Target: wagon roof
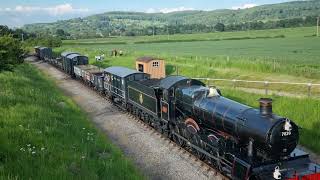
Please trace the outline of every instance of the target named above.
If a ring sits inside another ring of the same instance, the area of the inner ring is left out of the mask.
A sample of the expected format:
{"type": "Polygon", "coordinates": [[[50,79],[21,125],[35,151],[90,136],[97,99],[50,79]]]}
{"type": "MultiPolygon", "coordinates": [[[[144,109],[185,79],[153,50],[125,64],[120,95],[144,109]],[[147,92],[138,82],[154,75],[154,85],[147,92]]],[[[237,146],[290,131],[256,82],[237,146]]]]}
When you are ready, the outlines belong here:
{"type": "Polygon", "coordinates": [[[155,60],[161,60],[163,59],[152,57],[145,56],[143,57],[137,58],[136,61],[143,62],[147,63],[148,62],[155,60]]]}
{"type": "Polygon", "coordinates": [[[116,66],[112,66],[114,67],[111,67],[104,69],[104,73],[105,72],[118,76],[123,78],[133,74],[145,74],[143,73],[138,71],[123,67],[116,66]]]}
{"type": "Polygon", "coordinates": [[[47,47],[39,47],[40,50],[46,49],[50,49],[47,47]]]}
{"type": "Polygon", "coordinates": [[[71,54],[66,56],[68,57],[66,58],[72,59],[76,57],[88,57],[86,56],[81,55],[79,54],[71,54]]]}
{"type": "Polygon", "coordinates": [[[63,52],[62,51],[61,56],[65,57],[72,54],[78,54],[80,53],[72,52],[63,52]]]}

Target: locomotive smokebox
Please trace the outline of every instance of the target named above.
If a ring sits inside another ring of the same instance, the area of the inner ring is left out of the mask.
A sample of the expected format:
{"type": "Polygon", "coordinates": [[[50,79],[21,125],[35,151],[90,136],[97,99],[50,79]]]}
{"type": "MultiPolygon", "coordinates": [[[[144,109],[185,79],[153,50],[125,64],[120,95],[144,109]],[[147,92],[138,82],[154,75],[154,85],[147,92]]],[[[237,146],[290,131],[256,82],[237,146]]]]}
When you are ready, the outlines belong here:
{"type": "Polygon", "coordinates": [[[272,113],[272,99],[268,98],[261,98],[259,99],[260,107],[260,111],[262,115],[271,115],[272,113]]]}

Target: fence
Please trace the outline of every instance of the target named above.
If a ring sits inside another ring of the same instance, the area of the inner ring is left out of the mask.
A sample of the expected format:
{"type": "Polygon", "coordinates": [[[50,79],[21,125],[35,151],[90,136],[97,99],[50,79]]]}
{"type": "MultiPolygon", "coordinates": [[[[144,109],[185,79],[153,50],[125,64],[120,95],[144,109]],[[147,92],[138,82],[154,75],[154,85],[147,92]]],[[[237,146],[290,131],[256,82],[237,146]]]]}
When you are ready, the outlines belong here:
{"type": "Polygon", "coordinates": [[[262,81],[246,80],[228,79],[220,79],[202,78],[193,78],[196,79],[204,81],[207,81],[207,85],[210,86],[211,83],[209,82],[218,81],[232,82],[234,88],[238,87],[237,86],[237,82],[252,83],[260,84],[264,85],[265,95],[269,95],[270,85],[274,84],[277,85],[283,84],[282,85],[301,85],[306,87],[307,92],[307,96],[310,97],[312,96],[311,89],[312,91],[312,87],[319,87],[320,89],[320,84],[314,83],[305,83],[287,82],[282,82],[266,81],[262,81]]]}

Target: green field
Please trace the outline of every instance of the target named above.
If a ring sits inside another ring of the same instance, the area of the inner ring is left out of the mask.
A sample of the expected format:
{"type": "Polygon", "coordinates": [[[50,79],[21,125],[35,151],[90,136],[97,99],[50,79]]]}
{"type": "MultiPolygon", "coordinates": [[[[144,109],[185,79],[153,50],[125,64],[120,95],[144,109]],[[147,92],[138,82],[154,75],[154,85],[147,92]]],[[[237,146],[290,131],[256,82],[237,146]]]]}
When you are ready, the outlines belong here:
{"type": "Polygon", "coordinates": [[[56,88],[54,82],[31,66],[27,64],[19,65],[13,72],[6,72],[0,73],[0,178],[3,179],[142,179],[144,178],[138,170],[133,165],[131,161],[125,158],[120,150],[111,144],[104,134],[96,129],[89,121],[86,116],[70,98],[63,96],[61,91],[56,88]]]}
{"type": "MultiPolygon", "coordinates": [[[[167,42],[168,36],[142,37],[118,37],[106,39],[93,39],[65,41],[62,47],[55,49],[57,53],[67,50],[79,52],[89,56],[91,63],[96,64],[93,56],[103,54],[109,55],[111,49],[120,49],[124,51],[125,55],[121,57],[113,57],[107,56],[105,62],[98,64],[104,67],[115,65],[123,66],[134,68],[136,58],[142,56],[149,55],[164,58],[167,64],[166,69],[168,75],[177,73],[176,69],[177,67],[180,74],[192,77],[219,78],[253,80],[283,81],[296,82],[305,82],[320,83],[320,38],[314,36],[315,31],[315,27],[306,27],[302,28],[282,29],[255,31],[181,35],[176,35],[168,37],[171,42],[167,42]]],[[[313,140],[320,138],[320,134],[318,130],[320,126],[320,102],[318,99],[306,98],[282,97],[274,95],[270,95],[275,100],[274,107],[275,112],[283,116],[289,117],[296,122],[302,127],[300,143],[306,147],[320,154],[320,142],[313,140]]],[[[233,83],[214,82],[215,85],[222,89],[224,95],[238,101],[257,107],[258,103],[257,100],[264,95],[254,94],[231,88],[233,83]]],[[[282,85],[273,85],[268,88],[275,91],[281,91],[296,94],[306,94],[307,88],[305,85],[296,86],[282,85]]],[[[246,88],[263,89],[264,85],[242,83],[238,83],[237,86],[246,88]]],[[[315,98],[320,96],[320,87],[312,87],[312,92],[315,98]]]]}
{"type": "MultiPolygon", "coordinates": [[[[164,36],[124,37],[117,37],[106,39],[96,39],[74,40],[64,41],[64,45],[56,50],[58,52],[69,50],[77,51],[89,56],[93,64],[94,62],[94,56],[102,54],[109,55],[112,49],[119,49],[125,51],[125,56],[118,58],[107,57],[103,65],[105,67],[109,65],[122,65],[133,68],[137,57],[146,55],[160,57],[166,60],[168,74],[176,74],[176,68],[178,68],[180,74],[192,77],[219,78],[234,79],[272,81],[281,81],[313,83],[320,83],[320,38],[313,36],[315,32],[316,27],[305,27],[301,28],[279,29],[269,30],[215,33],[203,34],[175,35],[169,37],[171,42],[166,42],[168,37],[164,36]]],[[[275,91],[282,91],[297,94],[307,94],[307,86],[274,85],[269,88],[275,91]]],[[[262,89],[263,85],[239,83],[239,87],[262,89]]],[[[320,98],[320,86],[312,87],[312,94],[320,98]]],[[[228,86],[231,84],[220,82],[216,85],[223,86],[228,86]]]]}

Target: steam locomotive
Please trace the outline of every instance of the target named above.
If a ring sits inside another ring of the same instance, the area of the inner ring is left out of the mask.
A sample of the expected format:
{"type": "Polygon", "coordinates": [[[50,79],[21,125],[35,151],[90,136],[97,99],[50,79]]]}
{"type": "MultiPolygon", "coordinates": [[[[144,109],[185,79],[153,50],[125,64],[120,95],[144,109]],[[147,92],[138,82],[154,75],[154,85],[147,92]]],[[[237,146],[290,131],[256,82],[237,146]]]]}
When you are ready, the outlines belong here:
{"type": "MultiPolygon", "coordinates": [[[[151,79],[149,74],[122,67],[113,66],[102,70],[89,64],[77,53],[62,53],[63,60],[58,67],[73,77],[86,83],[108,98],[115,104],[147,123],[182,147],[186,148],[199,158],[207,162],[231,179],[238,180],[265,180],[276,179],[297,180],[301,179],[308,180],[320,180],[320,166],[311,161],[308,154],[297,148],[299,137],[299,127],[290,119],[272,113],[272,100],[264,97],[259,100],[260,108],[256,109],[223,97],[219,89],[206,87],[203,82],[182,76],[170,76],[160,79],[151,79]],[[72,63],[68,63],[68,58],[72,63]],[[62,64],[69,64],[68,66],[62,64]]],[[[59,64],[58,59],[46,60],[54,64],[59,64]]]]}

